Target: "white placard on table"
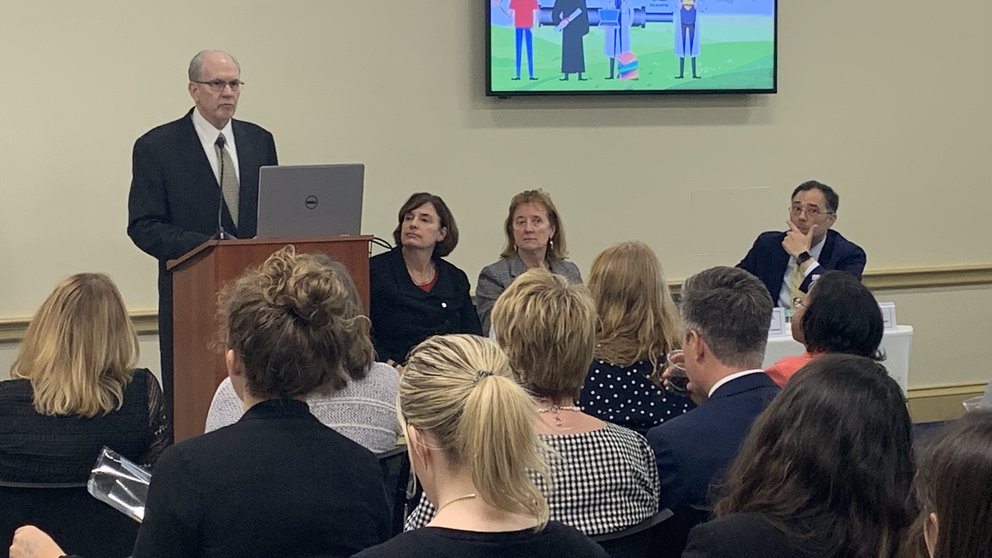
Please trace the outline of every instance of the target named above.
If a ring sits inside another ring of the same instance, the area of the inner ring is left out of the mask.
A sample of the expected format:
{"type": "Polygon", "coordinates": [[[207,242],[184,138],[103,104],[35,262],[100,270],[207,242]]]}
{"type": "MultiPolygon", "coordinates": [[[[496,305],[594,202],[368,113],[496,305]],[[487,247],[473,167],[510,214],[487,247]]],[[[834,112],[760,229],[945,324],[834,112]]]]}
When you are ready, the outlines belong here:
{"type": "Polygon", "coordinates": [[[791,335],[791,330],[787,331],[785,316],[785,309],[781,307],[775,307],[773,310],[768,333],[769,337],[778,337],[786,335],[787,333],[791,335]]]}
{"type": "Polygon", "coordinates": [[[894,302],[880,302],[879,307],[882,313],[884,329],[893,329],[897,326],[895,305],[894,302]]]}

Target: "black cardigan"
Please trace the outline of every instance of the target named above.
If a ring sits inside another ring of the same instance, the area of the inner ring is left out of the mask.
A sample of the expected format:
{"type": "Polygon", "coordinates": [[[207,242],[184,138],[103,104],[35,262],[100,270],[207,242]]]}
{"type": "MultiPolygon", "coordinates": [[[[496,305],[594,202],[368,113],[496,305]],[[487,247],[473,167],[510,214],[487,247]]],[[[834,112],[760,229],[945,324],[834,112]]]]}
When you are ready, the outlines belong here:
{"type": "Polygon", "coordinates": [[[437,275],[436,281],[430,292],[425,292],[414,284],[407,271],[399,246],[387,252],[370,258],[370,314],[373,342],[380,361],[392,360],[399,363],[405,362],[407,354],[411,348],[431,335],[461,333],[482,334],[480,322],[469,292],[469,284],[466,273],[441,258],[434,258],[437,275]]]}

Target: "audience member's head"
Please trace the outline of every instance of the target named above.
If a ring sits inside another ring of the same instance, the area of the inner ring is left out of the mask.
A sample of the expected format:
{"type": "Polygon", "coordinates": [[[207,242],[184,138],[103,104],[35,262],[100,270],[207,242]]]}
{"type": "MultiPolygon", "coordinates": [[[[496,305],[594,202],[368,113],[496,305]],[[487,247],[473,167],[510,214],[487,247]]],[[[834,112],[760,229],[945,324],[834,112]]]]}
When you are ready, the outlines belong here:
{"type": "Polygon", "coordinates": [[[595,358],[625,366],[640,360],[649,360],[656,369],[667,352],[681,346],[681,327],[677,309],[671,297],[660,262],[652,249],[644,243],[633,241],[613,245],[602,252],[594,259],[588,281],[588,286],[595,302],[598,317],[595,358]]]}
{"type": "Polygon", "coordinates": [[[814,283],[802,302],[797,307],[791,323],[793,336],[796,341],[804,344],[810,353],[845,353],[878,359],[882,359],[878,350],[883,336],[883,319],[877,302],[869,290],[855,277],[847,273],[835,270],[826,272],[814,283]]]}
{"type": "Polygon", "coordinates": [[[500,257],[511,257],[521,249],[542,253],[547,260],[561,260],[567,258],[567,252],[564,225],[548,192],[539,189],[524,191],[514,196],[511,201],[504,227],[506,238],[506,244],[500,257]],[[533,219],[538,219],[537,230],[528,235],[525,231],[526,227],[533,219]],[[531,244],[538,241],[537,245],[531,244]]]}
{"type": "Polygon", "coordinates": [[[398,213],[398,223],[393,232],[393,238],[397,246],[423,247],[433,247],[432,256],[440,258],[449,255],[457,246],[459,238],[459,232],[454,216],[444,201],[440,196],[425,192],[413,193],[401,207],[398,213]],[[404,224],[411,221],[418,221],[422,233],[417,237],[404,237],[404,224]],[[433,236],[428,237],[427,232],[434,232],[433,236]]]}
{"type": "Polygon", "coordinates": [[[926,450],[913,482],[915,496],[920,513],[913,533],[915,537],[909,544],[919,555],[934,558],[992,558],[992,412],[984,411],[967,414],[938,434],[935,442],[926,450]]]}
{"type": "Polygon", "coordinates": [[[404,424],[414,470],[423,485],[429,499],[440,509],[444,508],[446,498],[453,503],[459,496],[443,496],[453,488],[466,487],[458,481],[467,477],[474,487],[462,491],[478,495],[486,504],[500,511],[533,517],[541,527],[547,522],[549,511],[546,500],[527,475],[528,468],[547,478],[548,468],[540,452],[534,427],[537,415],[531,397],[513,380],[506,355],[490,340],[470,335],[449,335],[431,337],[412,349],[400,383],[398,408],[404,424]]]}
{"type": "Polygon", "coordinates": [[[138,341],[120,293],[109,277],[103,274],[84,273],[71,276],[61,282],[48,297],[32,319],[11,369],[11,377],[30,380],[34,396],[34,406],[39,413],[47,415],[77,415],[91,417],[120,408],[123,401],[125,387],[130,380],[138,354],[138,341]]]}
{"type": "Polygon", "coordinates": [[[528,271],[516,278],[495,303],[492,314],[493,327],[498,342],[508,356],[515,376],[533,396],[551,399],[576,398],[581,390],[595,344],[595,308],[593,300],[584,286],[570,284],[567,279],[542,268],[537,268],[528,271]]]}
{"type": "Polygon", "coordinates": [[[905,502],[912,474],[911,422],[901,390],[882,365],[867,358],[850,355],[826,355],[810,362],[800,370],[755,422],[727,476],[724,497],[715,508],[718,516],[742,512],[760,513],[781,530],[797,539],[827,545],[821,555],[859,557],[892,557],[908,521],[905,502]]]}
{"type": "Polygon", "coordinates": [[[371,362],[373,351],[368,335],[369,323],[366,317],[356,312],[350,281],[322,257],[306,254],[297,254],[291,245],[272,254],[260,267],[249,270],[222,292],[220,299],[221,334],[227,350],[227,361],[233,384],[244,399],[242,388],[257,400],[276,398],[302,398],[314,391],[332,392],[346,386],[349,375],[346,369],[352,366],[365,370],[371,362]]]}
{"type": "Polygon", "coordinates": [[[811,246],[818,244],[825,236],[836,220],[836,215],[839,205],[839,196],[830,186],[814,180],[810,180],[801,184],[794,189],[791,197],[790,220],[804,234],[808,234],[811,227],[815,225],[811,246]]]}
{"type": "Polygon", "coordinates": [[[351,379],[360,380],[365,378],[375,358],[372,342],[370,336],[370,323],[367,318],[360,294],[346,266],[327,255],[318,253],[313,255],[317,263],[328,267],[339,279],[343,284],[346,298],[348,305],[343,315],[347,319],[355,318],[359,321],[366,321],[367,327],[358,327],[355,332],[355,338],[348,351],[345,355],[344,368],[351,379]]]}
{"type": "Polygon", "coordinates": [[[697,399],[705,399],[710,389],[721,379],[733,373],[762,367],[772,309],[772,300],[762,282],[745,270],[728,267],[714,267],[687,278],[683,284],[681,309],[684,337],[685,366],[690,382],[689,389],[697,399]]]}

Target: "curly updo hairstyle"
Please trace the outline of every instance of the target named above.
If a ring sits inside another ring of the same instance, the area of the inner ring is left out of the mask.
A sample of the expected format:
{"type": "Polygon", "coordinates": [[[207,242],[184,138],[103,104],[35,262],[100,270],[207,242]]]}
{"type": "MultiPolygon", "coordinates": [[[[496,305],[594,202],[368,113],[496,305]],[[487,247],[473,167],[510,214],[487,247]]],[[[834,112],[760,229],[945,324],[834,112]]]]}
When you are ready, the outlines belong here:
{"type": "Polygon", "coordinates": [[[298,398],[314,392],[330,394],[348,385],[349,369],[365,370],[372,363],[374,352],[369,336],[370,322],[355,305],[350,279],[324,255],[296,254],[294,246],[286,246],[272,255],[260,267],[249,270],[222,291],[219,301],[220,333],[225,346],[238,354],[244,367],[245,383],[247,391],[258,398],[298,398]]]}

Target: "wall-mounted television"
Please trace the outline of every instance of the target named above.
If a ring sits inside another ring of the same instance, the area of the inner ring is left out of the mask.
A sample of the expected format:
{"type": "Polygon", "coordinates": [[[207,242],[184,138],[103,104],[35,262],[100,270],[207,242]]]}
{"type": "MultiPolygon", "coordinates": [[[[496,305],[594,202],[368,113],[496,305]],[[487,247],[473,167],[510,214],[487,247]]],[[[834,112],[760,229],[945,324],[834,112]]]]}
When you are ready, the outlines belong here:
{"type": "Polygon", "coordinates": [[[725,93],[775,93],[777,85],[777,0],[480,0],[486,2],[486,65],[487,95],[501,97],[525,95],[674,94],[725,93]]]}

